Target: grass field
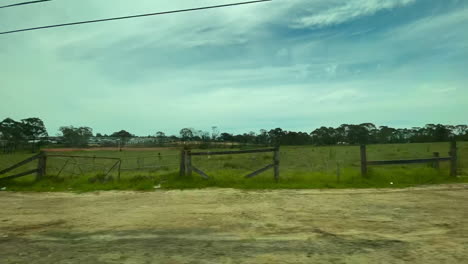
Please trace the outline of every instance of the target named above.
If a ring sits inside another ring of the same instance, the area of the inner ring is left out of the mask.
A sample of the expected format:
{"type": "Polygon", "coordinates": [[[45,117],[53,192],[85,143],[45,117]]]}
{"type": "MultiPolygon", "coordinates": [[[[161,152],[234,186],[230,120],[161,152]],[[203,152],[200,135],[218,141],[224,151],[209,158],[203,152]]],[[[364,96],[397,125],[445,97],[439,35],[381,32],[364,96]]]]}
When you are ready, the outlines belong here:
{"type": "MultiPolygon", "coordinates": [[[[365,179],[360,176],[360,165],[359,146],[340,146],[324,147],[302,146],[297,147],[287,146],[281,147],[280,156],[280,181],[275,183],[272,169],[252,179],[245,179],[243,176],[272,162],[272,154],[268,153],[216,156],[193,156],[192,164],[206,173],[212,178],[205,180],[195,173],[190,177],[182,178],[178,176],[180,150],[171,148],[139,151],[114,151],[110,150],[90,151],[55,152],[50,154],[122,158],[121,180],[117,181],[117,167],[111,168],[115,164],[114,160],[49,157],[47,163],[47,178],[35,183],[34,176],[27,176],[13,181],[0,183],[0,188],[5,186],[7,190],[59,191],[67,190],[82,191],[124,189],[135,190],[152,190],[158,188],[179,189],[213,187],[222,187],[248,189],[307,188],[329,188],[406,187],[416,185],[468,181],[468,142],[458,142],[459,178],[448,177],[449,166],[448,162],[442,162],[438,172],[428,164],[369,167],[369,178],[365,179]],[[103,181],[105,173],[112,177],[112,181],[103,181]]],[[[406,144],[368,145],[368,160],[424,158],[432,157],[433,152],[439,152],[441,157],[448,156],[449,143],[425,143],[423,144],[406,144]]],[[[32,155],[30,152],[11,155],[0,155],[0,168],[6,168],[32,155]]],[[[37,165],[36,161],[14,171],[4,176],[32,169],[37,165]]]]}

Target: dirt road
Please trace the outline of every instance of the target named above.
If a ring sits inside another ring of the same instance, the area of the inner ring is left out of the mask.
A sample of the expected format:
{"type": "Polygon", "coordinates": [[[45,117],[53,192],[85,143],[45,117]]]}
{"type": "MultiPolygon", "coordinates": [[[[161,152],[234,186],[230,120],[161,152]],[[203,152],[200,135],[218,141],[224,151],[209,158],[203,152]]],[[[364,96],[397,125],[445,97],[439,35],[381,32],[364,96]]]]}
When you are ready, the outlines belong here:
{"type": "Polygon", "coordinates": [[[214,189],[187,191],[125,192],[105,192],[81,194],[63,193],[18,193],[0,192],[0,263],[45,263],[218,263],[462,263],[468,259],[468,185],[446,185],[442,186],[399,190],[305,190],[245,191],[225,189],[214,189]]]}

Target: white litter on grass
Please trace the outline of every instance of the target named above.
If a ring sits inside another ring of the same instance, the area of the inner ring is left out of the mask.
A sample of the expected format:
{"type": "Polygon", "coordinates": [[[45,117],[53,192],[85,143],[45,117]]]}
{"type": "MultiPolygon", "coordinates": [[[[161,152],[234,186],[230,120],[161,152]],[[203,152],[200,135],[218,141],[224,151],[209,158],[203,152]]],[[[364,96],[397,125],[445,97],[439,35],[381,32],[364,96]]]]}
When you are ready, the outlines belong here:
{"type": "Polygon", "coordinates": [[[155,186],[154,185],[154,189],[160,189],[161,187],[161,185],[159,184],[155,186]]]}
{"type": "Polygon", "coordinates": [[[393,185],[393,182],[390,182],[391,185],[393,185]]]}
{"type": "Polygon", "coordinates": [[[5,187],[2,187],[0,190],[3,191],[4,191],[8,188],[5,187]]]}

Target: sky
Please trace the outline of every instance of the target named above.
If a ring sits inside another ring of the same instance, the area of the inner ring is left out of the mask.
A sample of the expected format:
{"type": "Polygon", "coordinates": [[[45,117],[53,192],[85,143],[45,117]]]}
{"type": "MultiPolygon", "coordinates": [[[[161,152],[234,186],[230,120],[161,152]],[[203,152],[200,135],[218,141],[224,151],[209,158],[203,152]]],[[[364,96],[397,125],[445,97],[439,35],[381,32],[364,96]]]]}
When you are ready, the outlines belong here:
{"type": "MultiPolygon", "coordinates": [[[[0,119],[8,117],[18,120],[29,116],[43,119],[51,136],[57,134],[60,126],[89,126],[97,133],[110,133],[124,129],[136,135],[152,135],[159,131],[175,134],[184,127],[210,131],[213,125],[223,132],[240,133],[280,127],[287,130],[310,132],[318,127],[369,122],[396,127],[422,126],[428,123],[468,124],[468,0],[274,0],[265,3],[127,20],[0,35],[0,119]]],[[[0,9],[0,31],[4,31],[60,23],[231,3],[241,0],[179,0],[165,1],[143,0],[56,0],[39,4],[0,9]]],[[[21,1],[1,0],[4,5],[21,1]]]]}

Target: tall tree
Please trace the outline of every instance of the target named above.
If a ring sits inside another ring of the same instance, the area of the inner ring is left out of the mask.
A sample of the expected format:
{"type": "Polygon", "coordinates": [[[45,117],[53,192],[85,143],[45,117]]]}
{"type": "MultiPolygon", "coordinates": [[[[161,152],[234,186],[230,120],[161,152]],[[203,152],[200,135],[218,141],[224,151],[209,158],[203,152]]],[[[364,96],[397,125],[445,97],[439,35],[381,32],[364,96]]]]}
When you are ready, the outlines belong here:
{"type": "Polygon", "coordinates": [[[114,137],[119,139],[119,147],[121,151],[122,149],[122,147],[125,146],[134,135],[129,132],[125,130],[120,130],[122,131],[114,132],[115,133],[111,134],[111,137],[114,137]]]}
{"type": "Polygon", "coordinates": [[[213,141],[216,141],[218,138],[220,134],[219,130],[217,126],[212,126],[212,130],[211,137],[213,141]]]}
{"type": "Polygon", "coordinates": [[[6,144],[3,145],[4,149],[4,152],[9,153],[10,153],[16,150],[16,149],[20,143],[26,140],[26,138],[23,132],[23,129],[20,122],[18,122],[10,118],[7,118],[0,122],[0,131],[1,139],[5,140],[6,144]]]}
{"type": "Polygon", "coordinates": [[[376,138],[379,143],[389,143],[393,142],[394,136],[394,134],[396,130],[387,126],[380,126],[380,129],[378,130],[376,138]]]}
{"type": "Polygon", "coordinates": [[[333,145],[338,143],[338,140],[337,133],[334,128],[330,127],[321,127],[311,132],[312,141],[317,145],[333,145]]]}
{"type": "Polygon", "coordinates": [[[42,120],[38,118],[27,118],[21,120],[21,124],[24,135],[30,140],[32,140],[31,147],[32,145],[32,152],[35,152],[36,140],[45,137],[49,136],[48,135],[46,128],[42,120]]]}
{"type": "Polygon", "coordinates": [[[189,141],[193,139],[194,135],[194,133],[192,129],[188,128],[185,128],[181,129],[179,133],[181,137],[182,140],[185,141],[189,141]]]}
{"type": "Polygon", "coordinates": [[[274,128],[276,129],[271,129],[268,133],[270,139],[272,144],[276,146],[281,144],[281,140],[285,133],[281,128],[274,128]]]}
{"type": "Polygon", "coordinates": [[[259,134],[257,136],[257,144],[268,145],[269,143],[269,136],[267,130],[263,129],[261,129],[259,134]]]}
{"type": "Polygon", "coordinates": [[[114,132],[115,133],[111,134],[111,137],[126,138],[131,138],[133,135],[125,130],[120,130],[122,131],[114,132]]]}
{"type": "Polygon", "coordinates": [[[197,133],[200,138],[203,142],[207,142],[210,141],[211,137],[210,138],[210,133],[206,131],[199,130],[197,133]]]}
{"type": "Polygon", "coordinates": [[[10,118],[7,118],[0,122],[0,131],[2,134],[3,139],[8,141],[13,142],[16,144],[26,139],[26,137],[24,133],[22,124],[10,118]]]}
{"type": "Polygon", "coordinates": [[[234,138],[232,134],[226,133],[221,133],[220,138],[221,141],[225,142],[229,142],[234,141],[234,138]]]}
{"type": "Polygon", "coordinates": [[[161,131],[157,131],[159,132],[156,132],[155,136],[158,144],[161,144],[165,142],[166,138],[167,138],[165,133],[161,131]]]}
{"type": "Polygon", "coordinates": [[[90,138],[93,136],[92,129],[88,127],[80,127],[76,128],[72,126],[65,126],[58,129],[61,131],[64,142],[67,146],[73,146],[78,147],[87,146],[90,138]]]}

